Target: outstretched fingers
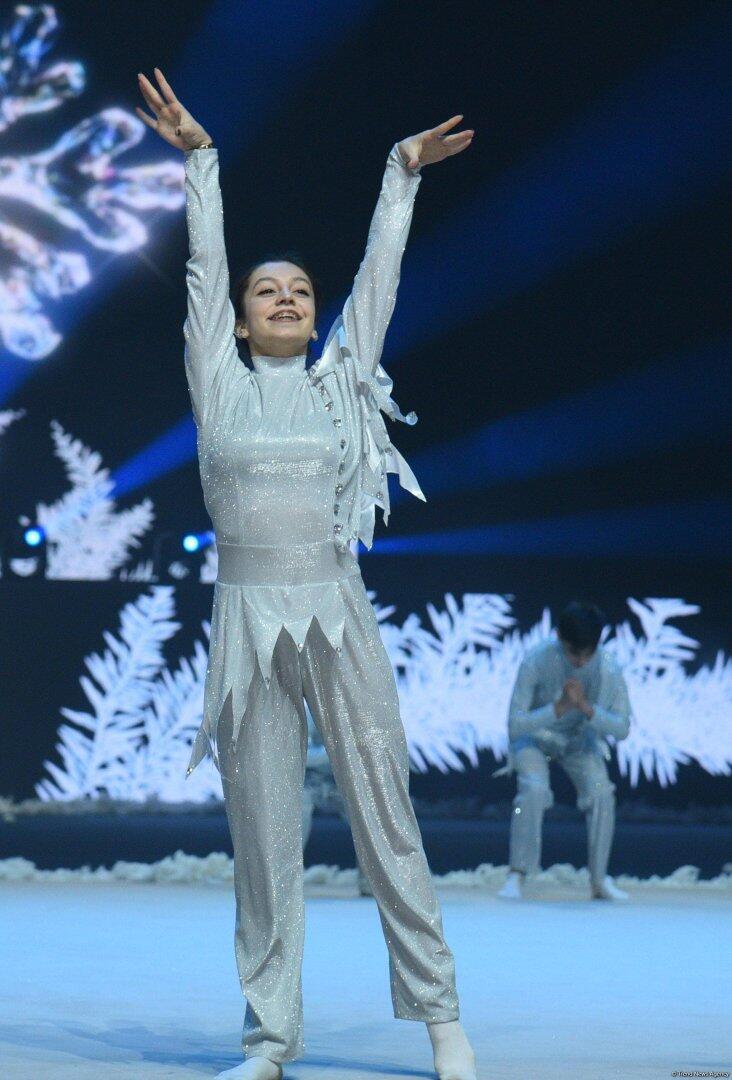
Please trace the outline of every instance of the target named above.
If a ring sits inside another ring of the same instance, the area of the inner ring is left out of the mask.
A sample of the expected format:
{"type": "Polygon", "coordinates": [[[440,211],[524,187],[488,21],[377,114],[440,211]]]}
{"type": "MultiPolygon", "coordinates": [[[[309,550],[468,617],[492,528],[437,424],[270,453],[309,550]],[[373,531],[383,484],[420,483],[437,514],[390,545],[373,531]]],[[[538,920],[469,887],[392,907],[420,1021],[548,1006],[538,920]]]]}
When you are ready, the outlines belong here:
{"type": "Polygon", "coordinates": [[[156,66],[154,70],[156,77],[165,97],[166,102],[169,104],[178,104],[177,99],[171,87],[165,78],[161,70],[156,66]]]}
{"type": "Polygon", "coordinates": [[[148,126],[154,130],[157,130],[157,120],[150,117],[140,107],[136,106],[135,110],[139,118],[148,126]]]}
{"type": "Polygon", "coordinates": [[[465,131],[446,136],[442,141],[449,155],[458,153],[469,146],[474,135],[474,129],[469,129],[465,131]]]}
{"type": "Polygon", "coordinates": [[[439,125],[431,130],[430,134],[440,136],[454,128],[463,118],[463,114],[459,114],[439,125]]]}
{"type": "Polygon", "coordinates": [[[138,72],[138,79],[140,90],[147,104],[153,112],[157,113],[166,105],[157,90],[150,82],[144,74],[138,72]]]}

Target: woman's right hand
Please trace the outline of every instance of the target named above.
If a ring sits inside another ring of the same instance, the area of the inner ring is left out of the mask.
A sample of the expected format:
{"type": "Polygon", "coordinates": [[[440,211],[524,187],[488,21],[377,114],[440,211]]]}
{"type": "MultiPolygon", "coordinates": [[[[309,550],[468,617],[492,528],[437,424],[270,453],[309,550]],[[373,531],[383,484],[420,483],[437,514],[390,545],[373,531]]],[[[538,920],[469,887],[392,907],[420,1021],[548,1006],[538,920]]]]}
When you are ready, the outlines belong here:
{"type": "Polygon", "coordinates": [[[136,106],[136,112],[146,125],[151,128],[169,144],[183,151],[193,149],[212,140],[203,127],[198,123],[178,100],[159,68],[155,67],[154,71],[163,96],[159,92],[142,73],[138,74],[139,88],[147,104],[155,115],[155,119],[151,118],[142,108],[136,106]]]}

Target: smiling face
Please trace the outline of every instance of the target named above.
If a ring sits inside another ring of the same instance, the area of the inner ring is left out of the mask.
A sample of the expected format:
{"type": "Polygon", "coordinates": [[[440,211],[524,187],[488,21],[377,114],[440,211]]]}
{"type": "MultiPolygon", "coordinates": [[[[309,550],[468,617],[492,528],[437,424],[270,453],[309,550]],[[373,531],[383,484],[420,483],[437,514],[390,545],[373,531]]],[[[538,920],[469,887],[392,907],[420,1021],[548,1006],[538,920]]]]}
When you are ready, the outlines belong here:
{"type": "Polygon", "coordinates": [[[236,321],[236,335],[246,339],[253,354],[286,358],[304,353],[310,340],[315,338],[314,330],[315,308],[313,284],[303,269],[290,261],[261,263],[251,274],[243,298],[245,318],[236,321]]]}

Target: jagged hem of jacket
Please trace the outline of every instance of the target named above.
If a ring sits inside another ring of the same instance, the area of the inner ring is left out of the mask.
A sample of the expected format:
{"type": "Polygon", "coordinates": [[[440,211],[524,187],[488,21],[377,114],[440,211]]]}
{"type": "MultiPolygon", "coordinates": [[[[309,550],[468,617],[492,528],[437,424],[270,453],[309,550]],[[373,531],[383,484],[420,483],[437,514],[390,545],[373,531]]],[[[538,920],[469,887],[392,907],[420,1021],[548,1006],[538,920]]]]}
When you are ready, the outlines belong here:
{"type": "Polygon", "coordinates": [[[188,776],[206,756],[211,758],[217,770],[221,772],[217,743],[217,731],[221,715],[230,695],[233,716],[232,743],[236,743],[247,705],[250,688],[257,666],[266,684],[270,682],[273,652],[283,628],[297,646],[303,644],[313,621],[317,622],[323,634],[334,651],[341,649],[346,615],[341,588],[345,579],[338,581],[290,587],[285,602],[282,588],[263,586],[235,586],[217,582],[215,586],[208,665],[204,690],[204,717],[194,741],[187,769],[188,776]],[[284,611],[285,606],[295,610],[284,611]]]}

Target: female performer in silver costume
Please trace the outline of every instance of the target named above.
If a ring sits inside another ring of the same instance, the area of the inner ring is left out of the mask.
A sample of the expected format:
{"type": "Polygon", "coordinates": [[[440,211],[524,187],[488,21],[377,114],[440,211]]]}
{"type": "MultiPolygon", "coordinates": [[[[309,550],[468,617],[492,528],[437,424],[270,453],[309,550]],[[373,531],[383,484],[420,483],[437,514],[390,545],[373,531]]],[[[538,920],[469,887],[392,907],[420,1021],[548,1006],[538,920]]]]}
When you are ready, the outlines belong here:
{"type": "Polygon", "coordinates": [[[198,435],[198,451],[204,500],[215,530],[219,561],[214,596],[203,722],[193,748],[189,772],[209,753],[220,771],[234,848],[237,964],[246,1007],[242,1044],[246,1061],[220,1077],[281,1080],[282,1065],[303,1053],[301,977],[304,923],[301,805],[307,743],[305,699],[318,726],[349,813],[356,852],[374,892],[389,953],[390,982],[395,1017],[427,1022],[439,1080],[475,1080],[475,1058],[459,1020],[453,956],[444,940],[441,915],[408,792],[409,764],[395,680],[351,545],[357,539],[371,547],[376,504],[389,519],[388,472],[396,473],[402,486],[424,500],[414,474],[387,436],[381,413],[409,423],[390,396],[392,384],[378,361],[393,305],[421,167],[465,150],[474,132],[450,133],[462,116],[396,144],[390,152],[364,258],[344,309],[328,335],[320,360],[306,370],[307,344],[316,339],[313,282],[303,267],[287,260],[262,262],[248,276],[233,306],[229,294],[217,150],[156,68],[157,88],[142,74],[138,85],[153,116],[138,108],[140,119],[185,155],[185,186],[190,255],[187,265],[188,308],[184,326],[185,367],[198,435]],[[234,335],[248,342],[253,371],[239,360],[234,335]]]}

